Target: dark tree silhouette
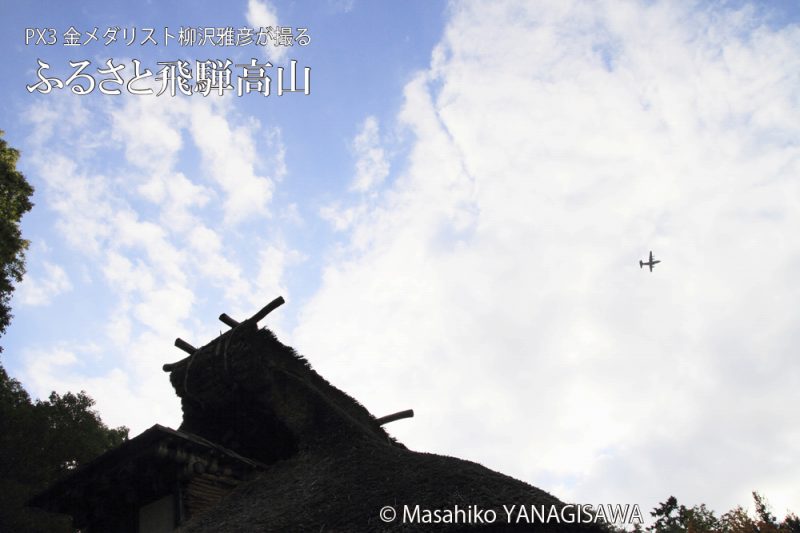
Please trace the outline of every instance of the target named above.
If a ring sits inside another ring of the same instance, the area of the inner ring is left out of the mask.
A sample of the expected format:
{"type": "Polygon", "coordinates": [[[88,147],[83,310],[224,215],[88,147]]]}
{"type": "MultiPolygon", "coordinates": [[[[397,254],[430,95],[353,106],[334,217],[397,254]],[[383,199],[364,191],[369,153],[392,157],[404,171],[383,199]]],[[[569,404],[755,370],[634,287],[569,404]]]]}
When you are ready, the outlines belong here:
{"type": "Polygon", "coordinates": [[[124,427],[109,429],[92,408],[94,402],[85,392],[60,394],[52,393],[47,401],[33,401],[18,380],[9,377],[0,364],[0,495],[0,531],[29,532],[72,532],[69,518],[62,515],[54,515],[25,507],[25,502],[33,495],[63,475],[127,439],[128,429],[124,427]]]}
{"type": "MultiPolygon", "coordinates": [[[[737,506],[718,518],[703,503],[690,508],[679,504],[674,496],[670,496],[665,502],[661,502],[650,514],[656,521],[645,530],[657,533],[800,533],[800,518],[790,511],[781,522],[771,513],[766,499],[757,492],[752,492],[755,505],[755,516],[751,516],[742,506],[737,506]]],[[[624,533],[626,528],[611,528],[617,533],[624,533]]],[[[634,527],[631,531],[640,532],[642,527],[634,527]]]]}
{"type": "Polygon", "coordinates": [[[4,333],[12,317],[9,305],[9,301],[14,288],[14,283],[20,282],[25,271],[24,252],[28,245],[27,241],[22,238],[19,223],[22,216],[33,207],[30,198],[33,193],[33,188],[16,168],[20,152],[8,146],[2,137],[3,133],[0,129],[0,336],[4,333]]]}

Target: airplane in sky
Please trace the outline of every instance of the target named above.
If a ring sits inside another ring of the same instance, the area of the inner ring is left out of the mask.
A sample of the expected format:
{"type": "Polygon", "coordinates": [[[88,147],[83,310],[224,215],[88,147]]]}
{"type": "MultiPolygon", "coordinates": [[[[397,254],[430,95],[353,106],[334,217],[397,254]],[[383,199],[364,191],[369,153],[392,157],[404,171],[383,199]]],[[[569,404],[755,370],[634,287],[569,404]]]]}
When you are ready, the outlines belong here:
{"type": "Polygon", "coordinates": [[[655,265],[656,264],[662,262],[659,260],[654,260],[652,251],[650,251],[649,256],[649,261],[647,262],[639,261],[640,265],[640,269],[641,268],[646,265],[649,266],[650,272],[652,272],[655,265]]]}

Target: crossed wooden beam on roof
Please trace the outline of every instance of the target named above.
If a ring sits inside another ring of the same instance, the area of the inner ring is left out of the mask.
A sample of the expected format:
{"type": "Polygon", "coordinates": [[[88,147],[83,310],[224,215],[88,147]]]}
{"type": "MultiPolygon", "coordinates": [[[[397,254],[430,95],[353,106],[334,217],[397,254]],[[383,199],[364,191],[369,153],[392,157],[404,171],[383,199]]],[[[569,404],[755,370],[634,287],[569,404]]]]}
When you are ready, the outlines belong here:
{"type": "MultiPolygon", "coordinates": [[[[277,308],[285,303],[284,297],[279,296],[264,307],[252,316],[243,322],[239,322],[224,313],[219,316],[219,320],[233,329],[248,323],[255,324],[277,308]]],[[[384,425],[394,421],[413,417],[414,413],[412,409],[408,409],[376,419],[376,422],[380,425],[384,425]]],[[[180,338],[176,338],[174,345],[190,355],[194,355],[198,349],[186,341],[180,338]]],[[[168,372],[181,362],[168,364],[163,365],[163,370],[168,372]]]]}
{"type": "MultiPolygon", "coordinates": [[[[256,323],[265,317],[271,312],[280,306],[285,303],[284,297],[279,296],[251,317],[247,319],[244,323],[256,323]]],[[[198,349],[186,341],[180,338],[176,338],[174,345],[192,356],[198,349]]],[[[225,313],[223,313],[219,317],[218,319],[233,329],[243,324],[235,320],[225,313]]],[[[164,365],[164,371],[172,370],[172,365],[164,365]]]]}

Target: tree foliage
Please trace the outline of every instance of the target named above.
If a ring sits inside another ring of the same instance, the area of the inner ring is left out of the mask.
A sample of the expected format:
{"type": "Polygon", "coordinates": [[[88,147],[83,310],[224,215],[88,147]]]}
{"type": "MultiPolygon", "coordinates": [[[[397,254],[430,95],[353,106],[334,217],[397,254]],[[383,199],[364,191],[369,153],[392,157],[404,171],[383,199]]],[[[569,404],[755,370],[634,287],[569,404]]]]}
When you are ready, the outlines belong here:
{"type": "Polygon", "coordinates": [[[4,333],[11,319],[9,301],[14,288],[14,283],[20,282],[25,271],[24,253],[29,243],[22,238],[19,223],[22,216],[33,207],[30,198],[33,193],[33,188],[16,168],[20,152],[8,146],[2,137],[3,133],[0,129],[0,336],[4,333]]]}
{"type": "Polygon", "coordinates": [[[127,428],[108,428],[93,409],[94,401],[84,392],[59,395],[53,392],[47,401],[32,401],[20,382],[8,376],[0,365],[0,495],[0,531],[31,532],[46,532],[72,531],[69,518],[26,508],[25,501],[65,474],[109,449],[117,446],[129,437],[127,428]]]}
{"type": "MultiPolygon", "coordinates": [[[[718,517],[703,504],[688,508],[683,505],[679,505],[677,499],[673,496],[662,502],[650,513],[655,521],[646,530],[655,533],[800,533],[800,520],[795,514],[789,513],[781,522],[772,514],[764,497],[757,492],[753,492],[755,515],[751,516],[743,507],[739,506],[718,517]]],[[[617,533],[626,530],[619,528],[610,528],[617,533]]],[[[642,531],[641,526],[637,525],[632,531],[642,531]]]]}
{"type": "Polygon", "coordinates": [[[665,502],[661,503],[651,514],[655,520],[654,524],[647,529],[659,533],[672,533],[710,531],[718,531],[719,520],[715,517],[714,512],[710,510],[703,504],[689,508],[682,505],[678,506],[677,499],[671,495],[665,502]]]}
{"type": "MultiPolygon", "coordinates": [[[[0,532],[72,532],[69,518],[26,508],[25,504],[29,498],[65,474],[127,439],[129,430],[124,427],[112,429],[107,427],[93,409],[94,401],[84,392],[59,395],[53,392],[46,401],[32,400],[19,381],[10,377],[0,364],[0,496],[0,532]]],[[[34,190],[16,167],[20,152],[8,146],[0,130],[0,336],[4,333],[11,319],[9,303],[15,284],[20,282],[25,271],[24,254],[29,243],[22,238],[19,224],[23,215],[33,207],[30,198],[34,190]]]]}

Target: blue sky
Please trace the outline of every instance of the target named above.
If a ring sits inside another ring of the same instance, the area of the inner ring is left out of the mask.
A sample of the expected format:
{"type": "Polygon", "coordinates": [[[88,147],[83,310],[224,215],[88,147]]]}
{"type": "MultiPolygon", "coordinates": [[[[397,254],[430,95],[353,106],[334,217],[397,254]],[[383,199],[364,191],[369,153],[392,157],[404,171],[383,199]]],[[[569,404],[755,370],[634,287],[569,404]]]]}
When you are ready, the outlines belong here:
{"type": "Polygon", "coordinates": [[[183,356],[171,343],[178,336],[201,346],[220,330],[216,315],[247,316],[279,294],[288,301],[267,323],[336,385],[359,399],[378,416],[413,406],[418,417],[391,425],[391,431],[412,448],[473,459],[571,500],[595,503],[637,503],[648,510],[672,493],[684,504],[706,503],[721,512],[748,500],[752,489],[767,495],[778,514],[800,508],[797,470],[800,372],[796,357],[800,133],[800,11],[796,3],[696,2],[366,2],[347,0],[311,3],[250,0],[238,3],[149,4],[132,9],[123,2],[86,3],[78,10],[57,2],[3,3],[4,98],[0,120],[7,141],[22,151],[19,167],[36,188],[35,207],[23,220],[29,272],[13,298],[14,321],[3,339],[3,365],[36,395],[84,389],[94,398],[105,421],[140,431],[155,423],[179,426],[180,406],[159,366],[183,356]],[[64,80],[70,75],[69,61],[91,60],[90,72],[113,58],[127,80],[134,58],[155,73],[158,61],[228,59],[237,65],[253,58],[311,69],[311,94],[200,96],[73,95],[67,88],[40,95],[25,88],[37,82],[37,58],[64,80]],[[246,48],[114,45],[62,46],[63,32],[143,28],[254,27],[275,25],[308,28],[308,46],[246,48]],[[25,28],[54,28],[58,45],[25,45],[25,28]],[[662,262],[651,275],[636,264],[652,249],[662,262]]]}

